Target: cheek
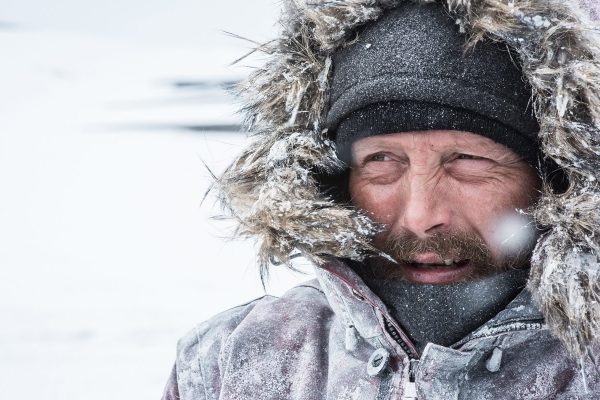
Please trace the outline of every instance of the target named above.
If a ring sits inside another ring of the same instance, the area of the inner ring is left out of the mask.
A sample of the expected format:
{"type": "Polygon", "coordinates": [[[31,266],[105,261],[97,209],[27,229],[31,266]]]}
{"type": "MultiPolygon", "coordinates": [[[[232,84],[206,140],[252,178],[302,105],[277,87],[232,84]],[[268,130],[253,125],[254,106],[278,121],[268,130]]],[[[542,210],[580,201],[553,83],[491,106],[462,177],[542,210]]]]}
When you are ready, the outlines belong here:
{"type": "Polygon", "coordinates": [[[395,219],[400,208],[400,203],[399,190],[392,185],[383,186],[381,185],[373,185],[361,179],[351,176],[349,182],[349,188],[352,204],[366,212],[375,222],[383,224],[391,224],[395,219]]]}
{"type": "Polygon", "coordinates": [[[496,258],[505,252],[502,249],[507,240],[512,240],[528,233],[528,229],[532,226],[527,218],[519,214],[516,210],[525,210],[534,205],[538,197],[539,182],[529,176],[523,176],[510,181],[500,182],[496,185],[487,187],[461,187],[460,194],[464,206],[462,210],[463,216],[468,223],[482,238],[488,245],[496,258]],[[514,231],[510,234],[506,233],[508,228],[514,231]]]}
{"type": "Polygon", "coordinates": [[[461,216],[474,231],[490,246],[493,253],[495,252],[493,248],[493,239],[495,235],[494,227],[496,222],[500,215],[508,213],[510,209],[510,202],[503,201],[503,194],[494,191],[469,188],[464,188],[459,191],[463,206],[460,210],[461,216]]]}

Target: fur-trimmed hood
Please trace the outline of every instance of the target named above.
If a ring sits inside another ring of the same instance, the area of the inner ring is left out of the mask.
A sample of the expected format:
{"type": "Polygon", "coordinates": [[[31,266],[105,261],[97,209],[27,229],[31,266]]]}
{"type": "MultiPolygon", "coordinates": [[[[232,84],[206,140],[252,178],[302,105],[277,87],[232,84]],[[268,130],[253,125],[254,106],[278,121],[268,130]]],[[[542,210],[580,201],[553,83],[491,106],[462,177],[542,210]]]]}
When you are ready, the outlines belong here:
{"type": "MultiPolygon", "coordinates": [[[[259,48],[269,56],[266,64],[251,75],[240,88],[246,126],[255,137],[251,143],[216,182],[224,207],[239,223],[238,235],[255,237],[260,243],[259,262],[264,271],[268,263],[289,263],[290,255],[297,252],[318,263],[322,254],[361,260],[371,249],[370,238],[379,228],[359,210],[341,204],[326,196],[319,187],[318,175],[339,171],[342,166],[323,126],[328,97],[332,52],[356,38],[357,29],[407,0],[286,0],[281,21],[282,33],[277,39],[259,48]]],[[[523,71],[533,90],[535,111],[540,127],[539,137],[544,154],[562,168],[569,181],[567,192],[556,194],[547,184],[533,215],[538,223],[552,228],[538,242],[533,254],[529,288],[553,332],[560,337],[573,355],[579,357],[587,355],[600,330],[600,27],[592,22],[598,10],[583,11],[574,1],[556,0],[443,0],[444,5],[464,33],[466,46],[484,39],[504,41],[520,55],[523,71]]]]}

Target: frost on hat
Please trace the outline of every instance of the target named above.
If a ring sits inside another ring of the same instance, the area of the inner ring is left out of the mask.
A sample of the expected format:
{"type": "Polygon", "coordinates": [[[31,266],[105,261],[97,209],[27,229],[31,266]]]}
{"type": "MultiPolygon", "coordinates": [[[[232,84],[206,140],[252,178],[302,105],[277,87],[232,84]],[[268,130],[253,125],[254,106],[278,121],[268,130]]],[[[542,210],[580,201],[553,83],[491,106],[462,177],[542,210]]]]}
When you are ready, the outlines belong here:
{"type": "Polygon", "coordinates": [[[352,44],[339,50],[334,54],[329,107],[325,124],[335,136],[339,157],[348,164],[351,144],[355,139],[373,135],[409,131],[444,129],[468,131],[488,137],[510,148],[533,165],[537,162],[538,148],[536,137],[539,127],[530,104],[532,93],[523,76],[517,56],[501,43],[481,42],[473,49],[465,50],[466,37],[439,3],[419,4],[407,2],[387,13],[375,23],[367,25],[352,44]]]}

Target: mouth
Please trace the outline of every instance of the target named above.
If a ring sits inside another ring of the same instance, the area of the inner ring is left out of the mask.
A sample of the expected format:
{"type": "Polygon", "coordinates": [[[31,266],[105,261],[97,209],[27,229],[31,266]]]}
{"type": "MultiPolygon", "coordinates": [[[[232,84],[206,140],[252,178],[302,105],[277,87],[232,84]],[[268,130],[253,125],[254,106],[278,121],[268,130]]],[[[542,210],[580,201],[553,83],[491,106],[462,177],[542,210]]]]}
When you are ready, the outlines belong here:
{"type": "Polygon", "coordinates": [[[458,260],[450,259],[445,259],[440,262],[436,263],[423,263],[414,261],[406,262],[404,264],[414,268],[432,269],[433,268],[459,268],[465,266],[469,263],[469,259],[458,260]]]}
{"type": "Polygon", "coordinates": [[[473,265],[468,258],[459,260],[451,259],[444,259],[438,258],[438,260],[427,262],[418,262],[414,260],[400,263],[403,277],[407,280],[415,283],[430,284],[450,284],[460,282],[468,279],[471,275],[473,271],[473,265]]]}

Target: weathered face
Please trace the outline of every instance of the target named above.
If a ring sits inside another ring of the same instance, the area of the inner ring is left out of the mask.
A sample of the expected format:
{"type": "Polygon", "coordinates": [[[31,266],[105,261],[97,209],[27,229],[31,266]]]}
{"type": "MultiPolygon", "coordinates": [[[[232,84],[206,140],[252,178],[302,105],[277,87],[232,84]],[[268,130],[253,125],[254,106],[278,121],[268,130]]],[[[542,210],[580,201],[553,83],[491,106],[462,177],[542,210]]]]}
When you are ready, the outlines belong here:
{"type": "MultiPolygon", "coordinates": [[[[526,267],[532,240],[524,240],[509,249],[504,243],[519,232],[506,233],[507,221],[515,221],[518,211],[530,207],[538,197],[540,180],[535,170],[508,148],[480,135],[458,131],[437,130],[433,131],[408,132],[367,137],[353,143],[349,188],[353,204],[361,208],[377,222],[385,225],[386,229],[374,238],[374,244],[398,262],[392,263],[382,258],[372,259],[370,265],[385,277],[397,277],[419,283],[445,284],[473,279],[513,267],[526,267]]],[[[528,228],[518,226],[517,230],[528,228]]]]}

